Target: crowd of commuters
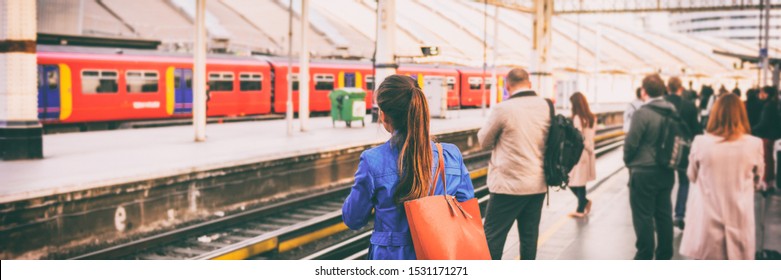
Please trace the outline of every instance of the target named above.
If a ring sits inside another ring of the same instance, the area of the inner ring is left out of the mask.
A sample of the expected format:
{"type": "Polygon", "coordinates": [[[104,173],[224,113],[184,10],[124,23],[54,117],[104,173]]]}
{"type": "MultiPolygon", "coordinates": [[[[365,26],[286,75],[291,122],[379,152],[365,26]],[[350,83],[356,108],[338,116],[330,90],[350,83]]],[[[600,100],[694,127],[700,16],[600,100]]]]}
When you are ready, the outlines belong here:
{"type": "MultiPolygon", "coordinates": [[[[746,101],[742,102],[738,91],[731,93],[722,85],[717,95],[710,86],[703,86],[700,94],[684,88],[679,78],[671,77],[666,84],[658,74],[645,76],[634,100],[625,109],[623,161],[629,172],[629,200],[636,241],[635,259],[671,259],[674,254],[673,243],[674,227],[681,228],[683,236],[679,250],[682,255],[695,259],[754,259],[755,248],[754,191],[775,185],[772,169],[765,169],[772,160],[769,149],[776,140],[781,139],[781,107],[777,90],[771,86],[747,91],[746,101]],[[672,168],[658,161],[658,144],[670,119],[677,120],[691,143],[687,166],[672,168]],[[678,190],[673,198],[676,176],[678,190]]],[[[344,223],[353,230],[365,226],[373,216],[374,226],[368,255],[370,259],[417,259],[403,203],[423,197],[428,193],[453,196],[458,202],[474,198],[474,188],[460,152],[453,144],[443,144],[439,151],[429,133],[429,114],[425,95],[414,79],[395,74],[382,82],[378,90],[379,119],[391,136],[387,143],[363,152],[355,176],[355,182],[342,210],[344,223]],[[443,181],[433,180],[433,171],[442,163],[446,167],[443,181]],[[444,163],[434,160],[444,155],[444,163]]],[[[552,103],[535,93],[526,70],[517,68],[507,72],[505,89],[508,99],[494,106],[486,122],[477,134],[481,148],[492,151],[487,176],[487,185],[491,194],[485,211],[484,232],[491,259],[501,259],[507,235],[515,222],[520,240],[519,253],[522,260],[536,259],[541,215],[548,187],[544,173],[546,144],[554,113],[552,103]]],[[[582,136],[583,149],[578,162],[569,173],[569,187],[578,201],[570,216],[576,218],[587,217],[593,202],[587,198],[585,185],[596,178],[595,133],[597,121],[584,94],[577,92],[570,96],[572,124],[582,136]]]]}

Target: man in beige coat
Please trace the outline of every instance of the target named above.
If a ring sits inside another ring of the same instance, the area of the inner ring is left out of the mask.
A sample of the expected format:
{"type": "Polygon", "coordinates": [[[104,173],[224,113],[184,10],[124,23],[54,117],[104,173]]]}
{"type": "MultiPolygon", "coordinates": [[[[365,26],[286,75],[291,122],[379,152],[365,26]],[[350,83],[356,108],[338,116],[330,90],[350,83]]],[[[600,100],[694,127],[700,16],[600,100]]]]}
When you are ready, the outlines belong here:
{"type": "Polygon", "coordinates": [[[507,235],[514,221],[517,221],[520,240],[520,255],[522,260],[531,260],[536,258],[537,243],[541,213],[547,188],[543,168],[543,160],[545,145],[550,124],[550,110],[546,100],[539,96],[532,90],[528,74],[524,69],[516,68],[508,73],[506,78],[507,90],[512,93],[509,99],[493,107],[487,123],[478,131],[478,138],[482,148],[492,150],[487,182],[491,194],[486,212],[485,231],[492,259],[501,259],[507,235]]]}

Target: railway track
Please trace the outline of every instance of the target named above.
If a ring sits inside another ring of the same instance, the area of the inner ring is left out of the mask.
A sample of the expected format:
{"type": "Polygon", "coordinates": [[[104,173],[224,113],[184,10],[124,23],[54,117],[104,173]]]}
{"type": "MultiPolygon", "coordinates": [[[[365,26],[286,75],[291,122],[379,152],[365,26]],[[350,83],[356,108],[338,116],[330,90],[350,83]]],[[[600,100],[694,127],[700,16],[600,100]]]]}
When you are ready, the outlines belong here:
{"type": "MultiPolygon", "coordinates": [[[[351,257],[360,258],[360,251],[366,249],[371,232],[372,224],[357,232],[349,231],[341,219],[341,207],[344,200],[349,193],[351,184],[346,184],[325,192],[321,192],[254,209],[151,236],[73,257],[70,259],[136,259],[147,260],[188,259],[245,259],[249,258],[262,259],[298,258],[311,259],[342,259],[351,257]],[[309,247],[313,252],[299,252],[309,247]],[[319,241],[326,244],[318,246],[312,246],[319,241]]],[[[490,152],[479,152],[464,156],[464,160],[476,188],[475,193],[483,208],[488,196],[488,191],[485,180],[490,152]]],[[[598,155],[621,145],[622,133],[614,127],[599,130],[597,137],[598,155]]]]}

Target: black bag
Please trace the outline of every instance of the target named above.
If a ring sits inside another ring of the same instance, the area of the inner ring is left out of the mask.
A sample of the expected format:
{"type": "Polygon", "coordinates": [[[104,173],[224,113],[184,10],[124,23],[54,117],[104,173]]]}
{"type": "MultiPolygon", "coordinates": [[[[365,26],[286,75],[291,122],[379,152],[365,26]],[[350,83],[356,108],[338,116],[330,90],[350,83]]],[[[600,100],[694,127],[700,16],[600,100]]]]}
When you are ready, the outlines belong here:
{"type": "Polygon", "coordinates": [[[584,147],[584,139],[582,135],[575,127],[570,119],[563,116],[555,114],[553,105],[551,101],[546,99],[549,106],[551,119],[544,155],[544,170],[546,182],[549,187],[556,187],[567,188],[569,181],[569,173],[581,158],[584,147]]]}
{"type": "Polygon", "coordinates": [[[659,137],[656,144],[656,163],[660,166],[666,168],[680,170],[685,170],[688,166],[688,160],[693,136],[687,125],[679,116],[675,111],[669,111],[655,107],[647,106],[646,107],[662,116],[663,120],[660,127],[659,137]]]}

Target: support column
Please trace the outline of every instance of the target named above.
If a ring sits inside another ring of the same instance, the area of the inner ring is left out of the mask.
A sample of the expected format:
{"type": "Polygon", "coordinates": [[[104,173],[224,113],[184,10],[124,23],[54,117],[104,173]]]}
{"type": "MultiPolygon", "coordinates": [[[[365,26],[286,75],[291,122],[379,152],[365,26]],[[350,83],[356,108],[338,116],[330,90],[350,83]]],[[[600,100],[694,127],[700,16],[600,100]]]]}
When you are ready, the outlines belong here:
{"type": "Polygon", "coordinates": [[[308,130],[309,108],[309,84],[310,80],[309,69],[309,49],[308,45],[309,23],[308,17],[309,11],[309,0],[302,0],[301,17],[301,47],[299,69],[299,117],[301,126],[300,129],[302,132],[308,130]]]}
{"type": "Polygon", "coordinates": [[[42,126],[38,119],[38,98],[36,78],[38,74],[36,59],[36,1],[22,0],[1,0],[0,5],[0,159],[7,160],[43,158],[42,135],[42,126]]]}
{"type": "Polygon", "coordinates": [[[492,109],[496,105],[498,97],[503,91],[499,88],[499,84],[497,75],[497,71],[496,58],[497,60],[499,41],[498,43],[499,26],[501,22],[499,19],[499,7],[496,5],[494,5],[494,30],[493,37],[492,70],[492,77],[493,83],[491,92],[490,96],[491,96],[489,105],[492,109]]]}
{"type": "Polygon", "coordinates": [[[377,90],[382,82],[388,77],[395,74],[398,66],[395,61],[396,35],[396,0],[379,0],[377,12],[377,35],[375,49],[375,65],[374,92],[372,106],[373,122],[377,121],[378,106],[377,101],[377,90]]]}
{"type": "Polygon", "coordinates": [[[288,42],[287,87],[286,112],[287,136],[292,136],[294,131],[293,126],[293,104],[292,97],[293,89],[292,85],[293,69],[293,15],[294,17],[293,8],[293,0],[289,0],[289,4],[288,7],[289,11],[288,42]]]}
{"type": "Polygon", "coordinates": [[[550,53],[552,33],[551,26],[551,21],[553,13],[553,0],[535,0],[534,5],[533,30],[533,41],[531,58],[532,58],[530,73],[533,85],[537,90],[538,94],[544,97],[549,98],[553,97],[553,83],[550,66],[550,53]]]}
{"type": "Polygon", "coordinates": [[[769,51],[769,32],[771,28],[770,22],[769,18],[770,18],[770,10],[771,5],[770,1],[765,1],[765,23],[764,25],[765,29],[764,40],[763,44],[764,54],[762,64],[763,79],[760,83],[764,86],[769,84],[770,78],[769,51]]]}
{"type": "Polygon", "coordinates": [[[195,28],[194,53],[193,78],[193,124],[195,132],[195,142],[206,141],[205,128],[206,130],[206,94],[205,90],[206,84],[206,73],[205,69],[206,59],[206,41],[205,18],[205,0],[197,0],[196,5],[195,28]]]}

